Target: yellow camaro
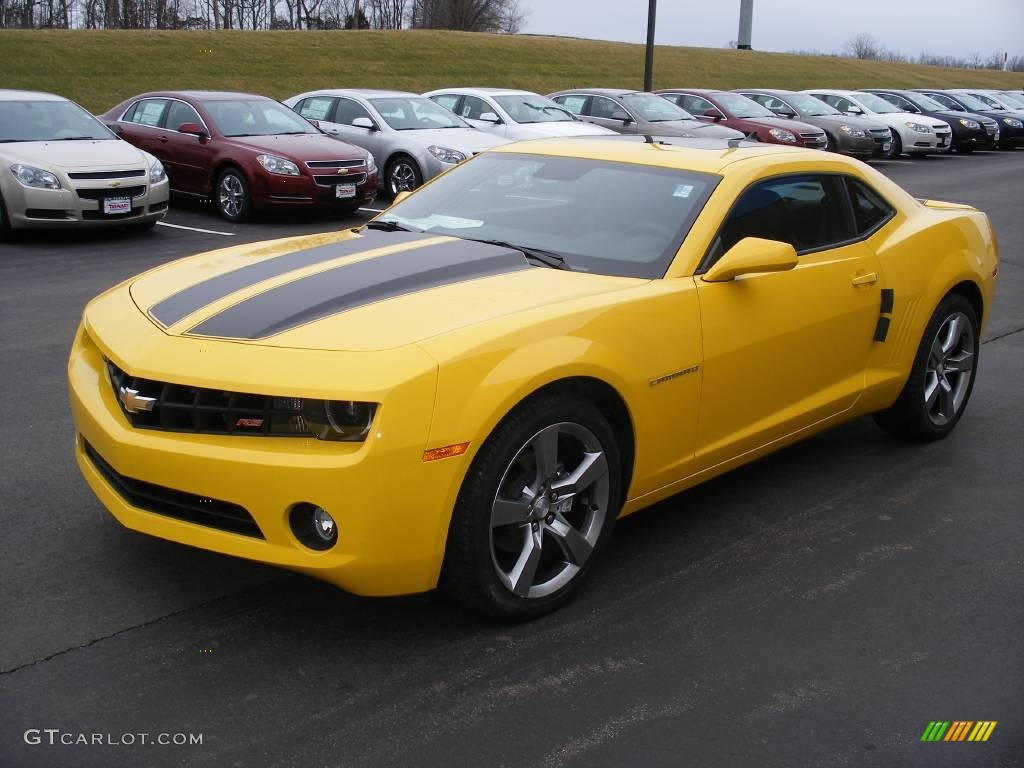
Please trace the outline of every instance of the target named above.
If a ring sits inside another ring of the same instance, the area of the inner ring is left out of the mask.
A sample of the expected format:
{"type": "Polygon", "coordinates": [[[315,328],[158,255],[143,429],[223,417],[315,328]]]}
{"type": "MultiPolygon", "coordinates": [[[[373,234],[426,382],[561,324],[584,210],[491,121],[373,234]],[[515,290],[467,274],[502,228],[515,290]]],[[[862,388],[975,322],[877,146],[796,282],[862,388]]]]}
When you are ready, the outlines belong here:
{"type": "Polygon", "coordinates": [[[963,205],[917,200],[867,165],[840,156],[784,147],[692,141],[685,146],[604,137],[511,144],[475,157],[420,189],[362,229],[223,249],[164,265],[104,293],[87,305],[68,369],[78,465],[92,489],[123,525],[155,536],[300,571],[362,595],[399,595],[442,587],[464,604],[504,617],[525,619],[566,602],[600,557],[614,520],[838,422],[869,413],[890,432],[918,439],[939,439],[953,430],[969,399],[998,269],[997,243],[985,214],[963,205]]]}

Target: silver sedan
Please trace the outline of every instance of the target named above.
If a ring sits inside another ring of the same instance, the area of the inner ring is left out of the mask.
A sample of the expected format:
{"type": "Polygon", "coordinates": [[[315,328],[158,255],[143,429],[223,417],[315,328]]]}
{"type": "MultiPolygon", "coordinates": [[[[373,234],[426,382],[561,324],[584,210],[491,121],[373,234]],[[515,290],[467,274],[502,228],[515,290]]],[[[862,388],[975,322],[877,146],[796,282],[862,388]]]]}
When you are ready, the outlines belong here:
{"type": "Polygon", "coordinates": [[[293,96],[283,102],[304,117],[317,123],[324,132],[346,142],[362,147],[372,153],[378,167],[382,169],[381,185],[392,195],[411,190],[470,156],[509,141],[476,129],[449,111],[420,95],[405,92],[378,90],[326,89],[293,96]]]}

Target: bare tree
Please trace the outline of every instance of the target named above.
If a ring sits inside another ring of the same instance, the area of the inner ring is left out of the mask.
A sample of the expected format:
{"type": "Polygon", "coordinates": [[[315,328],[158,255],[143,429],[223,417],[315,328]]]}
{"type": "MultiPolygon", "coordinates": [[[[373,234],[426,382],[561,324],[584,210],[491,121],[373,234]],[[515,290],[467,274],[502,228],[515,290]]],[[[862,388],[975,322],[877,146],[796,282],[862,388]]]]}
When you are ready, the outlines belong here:
{"type": "Polygon", "coordinates": [[[848,54],[858,59],[879,59],[881,51],[879,42],[871,35],[867,33],[859,33],[849,40],[844,47],[848,54]]]}

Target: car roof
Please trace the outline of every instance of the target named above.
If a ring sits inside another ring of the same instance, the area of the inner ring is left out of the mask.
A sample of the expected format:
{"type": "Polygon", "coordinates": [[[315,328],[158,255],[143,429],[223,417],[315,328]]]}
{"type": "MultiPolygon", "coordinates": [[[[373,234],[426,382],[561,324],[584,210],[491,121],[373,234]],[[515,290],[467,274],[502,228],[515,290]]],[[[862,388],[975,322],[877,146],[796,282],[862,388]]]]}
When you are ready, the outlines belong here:
{"type": "Polygon", "coordinates": [[[0,101],[68,101],[66,98],[55,94],[44,92],[13,89],[0,89],[0,101]]]}
{"type": "Polygon", "coordinates": [[[855,90],[820,88],[812,88],[810,89],[805,89],[802,93],[820,93],[844,96],[862,92],[855,90]]]}
{"type": "Polygon", "coordinates": [[[756,93],[781,97],[792,95],[796,92],[794,91],[782,89],[758,88],[738,88],[733,90],[741,93],[745,92],[756,93]]]}
{"type": "Polygon", "coordinates": [[[654,143],[648,143],[645,136],[629,135],[600,135],[565,138],[543,139],[507,144],[488,150],[488,154],[499,152],[559,156],[636,164],[715,174],[720,174],[729,165],[741,161],[789,158],[796,162],[818,160],[830,164],[836,162],[854,169],[860,167],[860,162],[840,155],[774,144],[748,143],[736,147],[730,146],[728,139],[714,138],[700,139],[654,138],[654,143]]]}
{"type": "Polygon", "coordinates": [[[308,92],[302,96],[309,96],[314,94],[344,96],[359,96],[364,98],[383,97],[420,97],[420,94],[405,91],[382,89],[338,88],[334,89],[330,88],[325,88],[308,92]]]}
{"type": "Polygon", "coordinates": [[[157,91],[144,93],[136,95],[131,100],[146,98],[172,98],[189,99],[199,102],[215,101],[239,99],[274,101],[268,97],[262,95],[242,92],[206,90],[179,90],[175,91],[157,91]]]}
{"type": "Polygon", "coordinates": [[[535,92],[521,89],[515,89],[484,87],[445,87],[429,91],[433,93],[445,92],[458,93],[472,95],[483,95],[487,96],[504,95],[540,95],[535,92]]]}
{"type": "Polygon", "coordinates": [[[696,88],[682,87],[677,88],[672,88],[658,89],[654,92],[659,94],[666,93],[677,93],[708,94],[720,93],[724,92],[719,89],[696,88]]]}
{"type": "Polygon", "coordinates": [[[560,95],[578,94],[585,95],[621,96],[631,94],[644,93],[633,89],[599,88],[573,88],[557,92],[560,95]]]}

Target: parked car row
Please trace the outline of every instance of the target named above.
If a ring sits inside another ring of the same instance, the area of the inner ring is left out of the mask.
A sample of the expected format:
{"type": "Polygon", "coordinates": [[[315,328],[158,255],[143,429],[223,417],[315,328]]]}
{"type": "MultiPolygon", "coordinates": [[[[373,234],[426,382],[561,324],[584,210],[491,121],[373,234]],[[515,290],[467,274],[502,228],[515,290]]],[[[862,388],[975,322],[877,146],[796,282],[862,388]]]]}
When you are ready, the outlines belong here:
{"type": "Polygon", "coordinates": [[[281,102],[253,94],[207,91],[165,91],[136,94],[95,119],[73,102],[51,94],[0,89],[0,160],[11,172],[0,174],[0,239],[13,228],[120,225],[150,228],[166,213],[170,191],[212,199],[223,218],[242,222],[259,209],[316,207],[347,214],[372,202],[381,188],[391,197],[414,188],[475,154],[511,141],[619,133],[669,137],[741,139],[838,152],[866,160],[979,149],[1012,148],[1024,142],[1024,97],[1017,92],[984,90],[811,89],[800,92],[771,89],[666,89],[653,93],[603,88],[570,89],[545,96],[527,91],[495,88],[445,88],[422,94],[383,90],[327,89],[299,94],[281,102]]]}

